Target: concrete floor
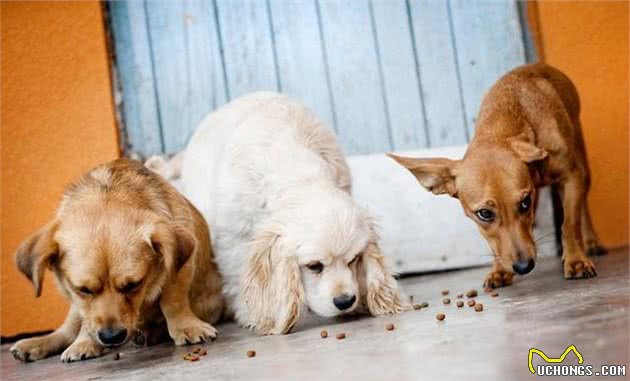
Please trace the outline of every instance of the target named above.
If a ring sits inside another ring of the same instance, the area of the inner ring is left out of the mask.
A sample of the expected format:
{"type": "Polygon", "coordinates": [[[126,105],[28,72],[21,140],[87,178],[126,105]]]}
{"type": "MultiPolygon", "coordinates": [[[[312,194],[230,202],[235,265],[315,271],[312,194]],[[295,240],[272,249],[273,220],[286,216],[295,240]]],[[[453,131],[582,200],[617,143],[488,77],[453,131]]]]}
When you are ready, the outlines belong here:
{"type": "MultiPolygon", "coordinates": [[[[628,364],[629,349],[628,314],[630,291],[628,264],[628,252],[625,248],[595,259],[599,276],[593,279],[568,281],[562,278],[560,259],[540,260],[532,274],[517,279],[513,286],[498,290],[500,296],[493,298],[482,291],[480,285],[487,269],[475,269],[408,278],[401,280],[404,290],[418,302],[429,301],[429,308],[393,316],[374,318],[366,317],[332,320],[310,317],[287,336],[258,337],[232,323],[219,325],[220,335],[217,341],[206,346],[208,354],[196,362],[183,361],[182,356],[194,348],[163,345],[147,349],[128,347],[120,349],[124,356],[115,362],[112,355],[78,363],[62,364],[57,357],[33,363],[25,364],[14,361],[8,352],[8,345],[3,345],[0,353],[2,380],[41,380],[45,379],[74,380],[149,379],[153,380],[266,379],[354,379],[358,380],[449,379],[492,380],[537,379],[528,371],[528,351],[532,347],[542,350],[550,357],[557,357],[572,343],[583,354],[584,364],[592,364],[597,371],[602,364],[628,364]],[[481,295],[476,299],[484,304],[484,312],[476,312],[467,306],[456,308],[456,294],[476,287],[481,295]],[[450,289],[451,305],[442,305],[442,289],[450,289]],[[434,317],[439,311],[446,314],[446,321],[438,322],[434,317]],[[338,340],[334,337],[337,332],[346,332],[346,340],[338,340]],[[328,329],[329,337],[322,340],[319,335],[321,329],[328,329]],[[395,330],[387,331],[384,327],[387,322],[395,323],[395,330]],[[253,359],[246,356],[248,349],[258,353],[253,359]]],[[[565,364],[576,364],[575,356],[569,354],[565,364]]],[[[535,356],[534,364],[541,364],[540,358],[535,356]]]]}

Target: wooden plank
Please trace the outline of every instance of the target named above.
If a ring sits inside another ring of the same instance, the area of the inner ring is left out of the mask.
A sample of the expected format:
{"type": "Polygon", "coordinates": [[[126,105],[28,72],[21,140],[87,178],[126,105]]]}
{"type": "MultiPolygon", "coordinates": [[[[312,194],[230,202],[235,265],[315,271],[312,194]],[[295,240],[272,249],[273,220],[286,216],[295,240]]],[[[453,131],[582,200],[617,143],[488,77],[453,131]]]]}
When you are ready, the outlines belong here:
{"type": "Polygon", "coordinates": [[[265,1],[237,0],[223,1],[217,0],[216,4],[218,12],[228,89],[228,97],[232,99],[252,91],[265,90],[279,91],[278,81],[272,41],[267,3],[265,1]]]}
{"type": "Polygon", "coordinates": [[[375,43],[368,2],[364,0],[346,0],[342,1],[322,1],[318,3],[332,90],[334,106],[336,111],[338,137],[346,154],[352,154],[389,151],[391,146],[375,43]]]}
{"type": "Polygon", "coordinates": [[[315,0],[294,1],[270,0],[270,7],[273,32],[277,55],[278,70],[282,91],[307,105],[331,128],[335,128],[334,112],[329,88],[323,47],[321,39],[315,0]]]}
{"type": "Polygon", "coordinates": [[[419,0],[409,0],[409,13],[412,23],[413,33],[419,70],[430,145],[434,147],[463,144],[467,142],[467,135],[461,95],[459,87],[458,74],[449,21],[447,3],[443,1],[419,0]]]}
{"type": "Polygon", "coordinates": [[[456,48],[468,127],[470,136],[474,131],[474,121],[480,105],[482,97],[489,87],[501,76],[512,68],[525,63],[525,54],[522,35],[517,6],[514,1],[456,1],[448,2],[451,8],[453,28],[456,44],[456,48]]]}
{"type": "Polygon", "coordinates": [[[383,78],[385,99],[388,111],[393,149],[409,149],[426,147],[428,142],[421,97],[410,27],[405,0],[373,0],[372,5],[372,13],[376,30],[376,34],[383,78]]]}
{"type": "Polygon", "coordinates": [[[196,0],[184,2],[178,1],[159,0],[146,2],[153,59],[165,152],[174,153],[184,148],[197,123],[218,104],[224,103],[226,99],[218,41],[216,33],[213,3],[196,0]]]}
{"type": "Polygon", "coordinates": [[[192,129],[196,126],[207,113],[227,102],[227,92],[221,55],[217,21],[213,2],[204,0],[187,0],[184,4],[184,16],[189,57],[187,61],[188,65],[189,77],[191,79],[189,97],[191,111],[192,129]]]}
{"type": "Polygon", "coordinates": [[[111,14],[112,28],[118,75],[122,92],[122,106],[123,118],[128,140],[126,150],[144,155],[149,155],[161,153],[163,148],[157,104],[148,33],[147,29],[145,10],[142,2],[117,1],[109,3],[111,14]]]}

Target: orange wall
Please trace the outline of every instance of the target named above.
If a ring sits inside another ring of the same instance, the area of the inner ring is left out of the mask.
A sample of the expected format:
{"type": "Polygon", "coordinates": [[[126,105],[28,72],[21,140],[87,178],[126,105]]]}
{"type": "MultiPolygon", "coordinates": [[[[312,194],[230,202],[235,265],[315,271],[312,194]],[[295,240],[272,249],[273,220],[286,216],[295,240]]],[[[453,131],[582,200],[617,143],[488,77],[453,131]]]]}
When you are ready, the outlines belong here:
{"type": "Polygon", "coordinates": [[[1,127],[1,182],[1,267],[1,334],[6,335],[55,328],[64,320],[67,304],[56,289],[51,274],[47,274],[42,298],[35,299],[31,284],[15,268],[14,251],[19,242],[52,217],[64,186],[95,164],[115,158],[119,155],[101,8],[98,2],[3,2],[1,4],[2,62],[1,127]]]}
{"type": "Polygon", "coordinates": [[[582,111],[581,116],[591,169],[593,182],[589,197],[590,207],[595,226],[604,244],[608,246],[627,245],[629,225],[628,166],[629,125],[628,48],[628,21],[629,9],[628,2],[566,2],[540,1],[530,4],[529,14],[534,36],[542,60],[561,69],[575,82],[581,97],[582,111]]]}

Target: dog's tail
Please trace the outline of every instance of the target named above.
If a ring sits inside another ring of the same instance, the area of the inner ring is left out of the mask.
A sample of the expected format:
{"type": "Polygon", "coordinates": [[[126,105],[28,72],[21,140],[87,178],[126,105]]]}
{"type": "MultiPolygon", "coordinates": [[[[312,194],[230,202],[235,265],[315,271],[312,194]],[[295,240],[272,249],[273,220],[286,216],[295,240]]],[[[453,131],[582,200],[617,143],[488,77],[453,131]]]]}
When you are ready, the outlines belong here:
{"type": "Polygon", "coordinates": [[[183,159],[183,152],[179,152],[171,158],[169,160],[165,160],[163,156],[156,155],[152,156],[146,160],[144,164],[147,168],[163,177],[164,178],[169,181],[179,178],[181,175],[181,170],[183,159]]]}

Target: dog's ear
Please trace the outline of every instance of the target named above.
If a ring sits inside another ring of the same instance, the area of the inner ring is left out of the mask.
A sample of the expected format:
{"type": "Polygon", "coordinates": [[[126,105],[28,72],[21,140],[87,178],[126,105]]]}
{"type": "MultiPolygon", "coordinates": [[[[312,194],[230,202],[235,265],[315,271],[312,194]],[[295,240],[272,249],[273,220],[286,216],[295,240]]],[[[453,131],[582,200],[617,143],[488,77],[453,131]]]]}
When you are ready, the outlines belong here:
{"type": "Polygon", "coordinates": [[[193,253],[197,245],[197,241],[193,234],[187,229],[177,224],[171,224],[164,222],[160,222],[150,225],[147,229],[148,234],[144,239],[156,253],[163,255],[165,263],[167,269],[177,272],[183,267],[193,253]]]}
{"type": "Polygon", "coordinates": [[[398,288],[397,282],[387,265],[378,245],[378,236],[373,221],[367,217],[370,228],[370,239],[367,248],[360,256],[356,263],[361,303],[373,315],[378,315],[390,313],[396,313],[410,309],[410,305],[404,301],[398,288]]]}
{"type": "Polygon", "coordinates": [[[298,320],[304,300],[304,295],[299,266],[296,259],[283,246],[281,239],[276,233],[264,232],[253,242],[253,255],[249,260],[244,278],[243,297],[248,307],[252,326],[261,334],[285,334],[289,332],[298,320]]]}
{"type": "Polygon", "coordinates": [[[509,141],[510,147],[515,154],[525,163],[531,163],[545,159],[548,155],[547,151],[527,141],[519,139],[510,139],[509,141]]]}
{"type": "Polygon", "coordinates": [[[442,158],[413,158],[397,156],[391,153],[387,153],[388,156],[409,170],[417,179],[422,186],[433,193],[437,195],[446,193],[453,197],[457,197],[457,191],[455,181],[454,169],[458,161],[442,158]]]}
{"type": "Polygon", "coordinates": [[[54,238],[54,236],[58,228],[58,222],[54,220],[47,224],[20,244],[16,252],[16,262],[18,269],[33,283],[36,297],[40,297],[42,288],[45,269],[51,267],[54,262],[58,257],[59,253],[58,245],[54,238]]]}

